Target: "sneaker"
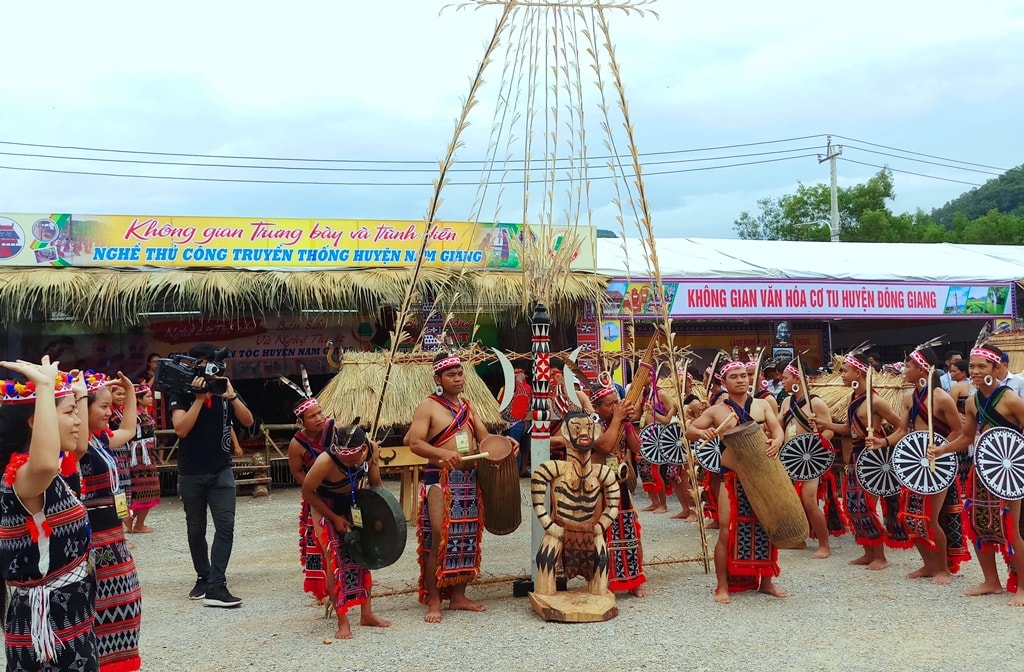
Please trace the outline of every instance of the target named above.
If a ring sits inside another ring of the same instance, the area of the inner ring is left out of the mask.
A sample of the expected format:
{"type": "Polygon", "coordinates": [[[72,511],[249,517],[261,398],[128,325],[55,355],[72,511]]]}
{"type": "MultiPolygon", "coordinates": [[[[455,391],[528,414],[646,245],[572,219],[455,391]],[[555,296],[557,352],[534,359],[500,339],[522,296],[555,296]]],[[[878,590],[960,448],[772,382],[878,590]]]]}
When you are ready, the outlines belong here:
{"type": "Polygon", "coordinates": [[[207,591],[202,603],[206,606],[229,608],[240,606],[242,602],[241,598],[233,596],[228,590],[226,586],[217,588],[213,588],[207,591]]]}
{"type": "Polygon", "coordinates": [[[199,600],[204,598],[207,592],[207,580],[200,578],[198,578],[193,589],[190,592],[188,596],[190,600],[199,600]]]}

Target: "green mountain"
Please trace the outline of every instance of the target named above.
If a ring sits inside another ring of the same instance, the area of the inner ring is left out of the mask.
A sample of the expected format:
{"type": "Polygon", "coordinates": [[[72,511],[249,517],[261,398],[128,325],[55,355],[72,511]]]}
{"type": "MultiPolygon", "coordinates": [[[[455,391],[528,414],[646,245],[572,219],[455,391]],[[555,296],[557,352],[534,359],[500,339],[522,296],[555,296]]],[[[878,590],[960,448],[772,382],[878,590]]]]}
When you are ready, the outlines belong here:
{"type": "Polygon", "coordinates": [[[953,228],[955,214],[961,213],[969,220],[974,220],[985,215],[995,208],[1002,214],[1010,214],[1024,218],[1024,163],[1022,165],[988,181],[983,185],[966,192],[957,198],[932,211],[931,215],[935,222],[947,228],[953,228]]]}

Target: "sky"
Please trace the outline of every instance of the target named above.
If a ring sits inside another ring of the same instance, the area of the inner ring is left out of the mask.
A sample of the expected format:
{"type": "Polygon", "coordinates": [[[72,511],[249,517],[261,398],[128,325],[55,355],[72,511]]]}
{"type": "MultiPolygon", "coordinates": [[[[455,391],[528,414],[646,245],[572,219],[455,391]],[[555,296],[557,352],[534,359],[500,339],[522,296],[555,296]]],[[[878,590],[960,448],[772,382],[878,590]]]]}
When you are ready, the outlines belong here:
{"type": "MultiPolygon", "coordinates": [[[[15,3],[4,9],[6,63],[0,70],[0,212],[422,220],[434,194],[432,183],[502,8],[498,4],[460,9],[435,0],[374,0],[364,3],[306,0],[264,4],[183,0],[169,5],[146,3],[15,3]],[[67,171],[214,179],[341,182],[316,185],[217,182],[76,175],[67,171]],[[264,160],[214,159],[46,148],[39,145],[200,155],[270,157],[264,160]],[[265,166],[260,169],[126,163],[131,160],[265,166]],[[295,158],[340,160],[346,163],[281,161],[295,158]]],[[[610,32],[644,174],[655,236],[734,238],[733,222],[743,210],[756,211],[758,199],[792,193],[799,183],[828,182],[824,134],[843,135],[837,180],[842,187],[862,182],[879,170],[846,159],[918,174],[896,173],[894,211],[932,210],[971,188],[984,181],[1024,162],[1021,110],[1024,106],[1024,1],[865,1],[855,4],[802,1],[713,3],[662,0],[646,5],[660,16],[608,12],[610,32]]],[[[494,51],[460,142],[438,214],[441,219],[495,221],[561,221],[582,209],[581,221],[637,236],[631,207],[620,226],[616,201],[626,204],[633,182],[610,177],[597,84],[581,26],[520,7],[494,51]],[[530,152],[533,180],[544,176],[545,143],[560,161],[556,186],[532,183],[525,208],[520,161],[530,152]],[[569,158],[582,156],[584,144],[592,169],[589,191],[566,179],[569,158]],[[537,69],[520,68],[530,54],[542,54],[537,69]]],[[[597,39],[615,151],[630,161],[603,40],[597,39]]]]}

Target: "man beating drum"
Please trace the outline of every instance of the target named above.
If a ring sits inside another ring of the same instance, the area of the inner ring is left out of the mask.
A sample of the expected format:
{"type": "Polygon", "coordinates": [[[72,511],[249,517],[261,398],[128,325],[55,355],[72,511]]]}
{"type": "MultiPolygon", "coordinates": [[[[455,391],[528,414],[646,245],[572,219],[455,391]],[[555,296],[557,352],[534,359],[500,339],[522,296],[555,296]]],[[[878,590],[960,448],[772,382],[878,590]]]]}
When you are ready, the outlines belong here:
{"type": "MultiPolygon", "coordinates": [[[[731,603],[730,593],[753,589],[777,597],[786,597],[787,593],[773,584],[773,577],[778,576],[777,549],[774,545],[762,544],[753,549],[738,542],[738,525],[730,525],[733,500],[737,501],[736,510],[743,513],[750,508],[736,474],[722,467],[723,487],[720,491],[718,505],[721,530],[714,551],[716,576],[715,601],[722,604],[731,603]]],[[[783,432],[776,415],[768,403],[749,394],[750,382],[745,365],[737,360],[722,365],[720,373],[726,394],[723,403],[714,404],[686,428],[686,437],[689,441],[714,440],[730,421],[755,422],[763,426],[769,439],[764,451],[769,458],[777,458],[782,443],[783,432]]],[[[761,534],[754,516],[746,515],[755,522],[743,521],[751,527],[751,535],[761,534]]]]}
{"type": "Polygon", "coordinates": [[[466,587],[479,573],[481,554],[480,543],[483,529],[481,501],[476,471],[469,468],[472,462],[467,459],[478,452],[477,446],[490,435],[482,420],[473,416],[469,402],[461,398],[465,381],[462,360],[457,356],[442,352],[433,359],[435,391],[417,406],[405,442],[415,454],[429,460],[424,472],[425,483],[421,486],[417,530],[420,569],[419,600],[428,606],[425,622],[441,623],[441,601],[448,598],[450,610],[485,611],[485,606],[468,599],[465,594],[466,587]],[[451,505],[445,507],[446,496],[451,505]]]}

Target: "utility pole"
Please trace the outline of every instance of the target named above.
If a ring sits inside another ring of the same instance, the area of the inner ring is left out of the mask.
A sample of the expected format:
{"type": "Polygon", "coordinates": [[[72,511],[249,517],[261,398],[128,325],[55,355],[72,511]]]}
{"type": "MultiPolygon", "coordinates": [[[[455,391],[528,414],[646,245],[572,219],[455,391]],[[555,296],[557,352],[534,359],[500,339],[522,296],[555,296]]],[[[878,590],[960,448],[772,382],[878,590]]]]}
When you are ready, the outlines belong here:
{"type": "Polygon", "coordinates": [[[838,204],[836,160],[842,153],[842,145],[833,146],[830,134],[827,138],[826,156],[818,156],[819,164],[827,160],[830,164],[831,213],[830,220],[830,224],[831,242],[839,242],[839,221],[838,204]]]}

